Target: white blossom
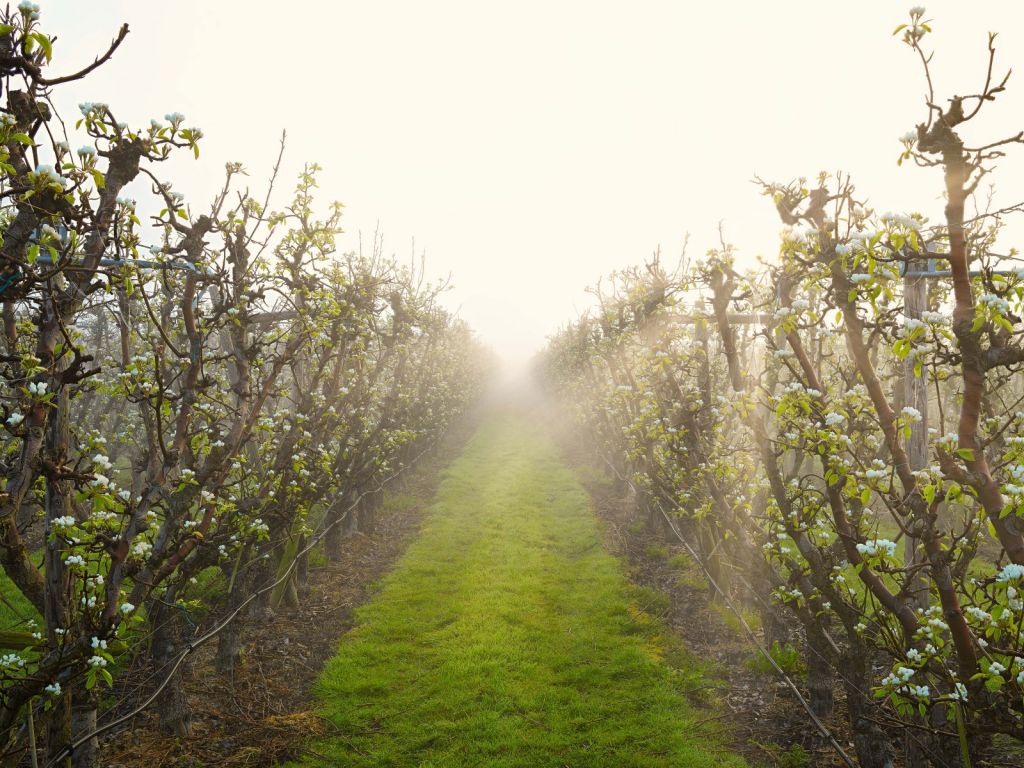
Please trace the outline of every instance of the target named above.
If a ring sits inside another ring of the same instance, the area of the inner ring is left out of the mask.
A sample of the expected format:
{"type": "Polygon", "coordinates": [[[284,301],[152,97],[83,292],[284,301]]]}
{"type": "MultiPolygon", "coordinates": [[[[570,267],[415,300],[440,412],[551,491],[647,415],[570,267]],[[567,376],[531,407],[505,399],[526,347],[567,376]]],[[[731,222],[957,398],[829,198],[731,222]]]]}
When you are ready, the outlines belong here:
{"type": "Polygon", "coordinates": [[[1024,578],[1024,565],[1014,563],[1010,563],[1003,567],[995,579],[1000,582],[1017,582],[1024,578]]]}
{"type": "Polygon", "coordinates": [[[919,410],[911,406],[906,406],[902,409],[902,413],[910,422],[915,423],[922,421],[922,416],[919,410]]]}
{"type": "Polygon", "coordinates": [[[51,164],[38,164],[34,171],[34,175],[48,184],[56,184],[63,188],[67,183],[67,179],[58,173],[51,164]]]}
{"type": "Polygon", "coordinates": [[[25,660],[16,654],[11,653],[0,656],[0,668],[17,669],[25,668],[25,660]]]}
{"type": "Polygon", "coordinates": [[[978,298],[978,306],[988,306],[993,313],[999,315],[1004,315],[1008,313],[1010,309],[1009,302],[1005,299],[994,294],[987,293],[978,298]]]}
{"type": "Polygon", "coordinates": [[[897,546],[895,542],[885,539],[878,539],[876,540],[857,544],[856,548],[859,553],[865,556],[872,557],[879,555],[884,551],[887,556],[894,558],[897,546]]]}

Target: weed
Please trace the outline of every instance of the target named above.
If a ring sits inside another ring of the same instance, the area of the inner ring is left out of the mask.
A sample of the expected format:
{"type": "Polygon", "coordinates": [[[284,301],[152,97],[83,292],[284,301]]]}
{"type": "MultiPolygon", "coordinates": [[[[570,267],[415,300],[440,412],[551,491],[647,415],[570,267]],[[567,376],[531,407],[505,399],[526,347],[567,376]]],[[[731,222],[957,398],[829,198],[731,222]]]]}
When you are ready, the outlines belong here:
{"type": "MultiPolygon", "coordinates": [[[[780,645],[779,641],[774,641],[769,651],[770,656],[783,671],[790,675],[803,675],[806,670],[802,657],[798,649],[791,644],[780,645]]],[[[745,663],[748,668],[759,673],[773,675],[777,672],[761,653],[756,653],[747,659],[745,663]]]]}

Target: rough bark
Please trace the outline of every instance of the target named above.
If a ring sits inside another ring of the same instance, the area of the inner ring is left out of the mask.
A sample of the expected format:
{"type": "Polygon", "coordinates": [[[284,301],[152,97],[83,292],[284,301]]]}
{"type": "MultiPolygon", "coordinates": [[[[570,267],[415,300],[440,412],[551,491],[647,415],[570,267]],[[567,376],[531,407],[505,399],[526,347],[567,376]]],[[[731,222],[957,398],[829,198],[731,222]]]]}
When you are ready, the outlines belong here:
{"type": "Polygon", "coordinates": [[[186,628],[179,611],[174,604],[174,594],[169,594],[163,599],[150,600],[149,617],[153,629],[150,653],[153,668],[157,673],[157,680],[162,681],[169,676],[166,686],[156,700],[155,707],[159,717],[161,729],[164,733],[186,739],[192,735],[192,711],[183,688],[181,667],[171,675],[171,666],[185,646],[186,628]]]}

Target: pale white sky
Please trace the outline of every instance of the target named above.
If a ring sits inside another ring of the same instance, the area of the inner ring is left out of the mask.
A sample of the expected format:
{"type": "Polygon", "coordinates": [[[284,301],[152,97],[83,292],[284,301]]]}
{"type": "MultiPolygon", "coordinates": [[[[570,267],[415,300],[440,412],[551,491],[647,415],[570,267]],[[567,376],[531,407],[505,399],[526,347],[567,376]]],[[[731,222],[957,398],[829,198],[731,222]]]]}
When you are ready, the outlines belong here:
{"type": "MultiPolygon", "coordinates": [[[[908,49],[889,35],[911,5],[888,0],[740,2],[460,1],[307,0],[298,4],[255,0],[41,0],[45,30],[56,35],[56,71],[76,70],[105,48],[122,20],[133,30],[112,62],[86,80],[64,89],[65,116],[74,120],[78,101],[106,101],[120,119],[139,125],[177,110],[205,131],[201,158],[163,169],[195,207],[205,208],[228,160],[244,162],[256,186],[268,175],[282,128],[289,136],[281,204],[304,160],[323,164],[322,196],[346,203],[344,250],[355,250],[359,230],[368,238],[379,220],[388,250],[407,257],[414,237],[433,275],[452,273],[455,286],[447,300],[504,357],[521,361],[543,345],[545,337],[587,305],[584,288],[611,270],[639,262],[658,246],[673,258],[690,232],[690,253],[697,256],[716,242],[719,219],[745,258],[774,253],[780,222],[750,181],[754,174],[781,181],[823,170],[851,171],[860,192],[879,208],[941,215],[941,182],[935,171],[896,167],[900,136],[923,117],[921,68],[908,49]]],[[[1000,31],[1002,66],[1024,67],[1024,3],[1014,0],[927,2],[927,16],[934,19],[935,72],[940,96],[978,91],[984,73],[986,31],[1000,31]]],[[[1011,79],[1009,90],[970,135],[988,139],[1024,128],[1024,81],[1011,79]]],[[[994,176],[1002,203],[1024,201],[1024,147],[1019,147],[994,176]]]]}

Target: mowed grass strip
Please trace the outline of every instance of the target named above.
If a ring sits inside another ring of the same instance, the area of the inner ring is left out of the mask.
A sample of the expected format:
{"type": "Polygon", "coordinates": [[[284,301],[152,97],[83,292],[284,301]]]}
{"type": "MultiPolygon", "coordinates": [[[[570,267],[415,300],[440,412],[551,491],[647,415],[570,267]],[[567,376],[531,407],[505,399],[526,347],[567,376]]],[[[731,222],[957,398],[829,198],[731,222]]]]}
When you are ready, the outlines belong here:
{"type": "Polygon", "coordinates": [[[372,600],[357,612],[357,623],[326,668],[318,685],[325,715],[336,727],[337,736],[312,744],[308,765],[371,766],[587,766],[740,766],[743,762],[723,749],[710,730],[708,711],[691,708],[682,689],[695,687],[694,674],[662,663],[658,622],[636,610],[618,562],[604,551],[584,490],[533,422],[505,414],[487,421],[443,478],[423,531],[372,600]]]}

